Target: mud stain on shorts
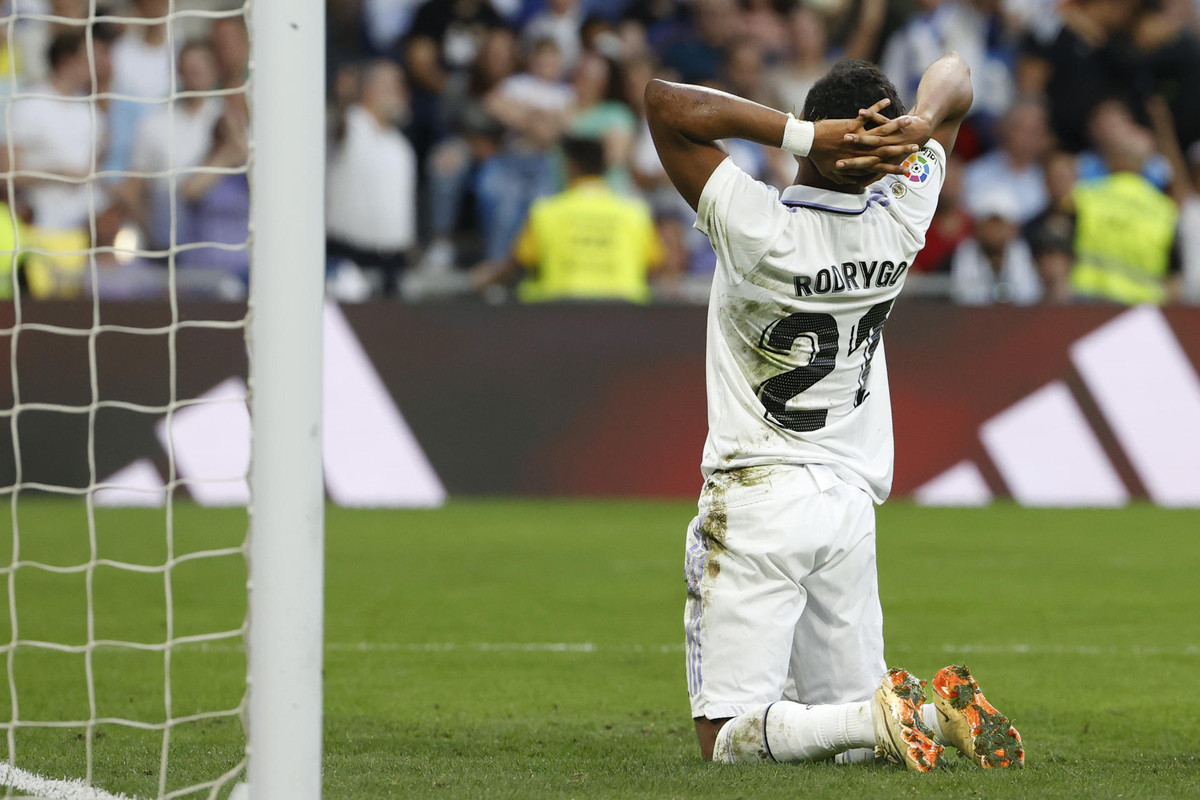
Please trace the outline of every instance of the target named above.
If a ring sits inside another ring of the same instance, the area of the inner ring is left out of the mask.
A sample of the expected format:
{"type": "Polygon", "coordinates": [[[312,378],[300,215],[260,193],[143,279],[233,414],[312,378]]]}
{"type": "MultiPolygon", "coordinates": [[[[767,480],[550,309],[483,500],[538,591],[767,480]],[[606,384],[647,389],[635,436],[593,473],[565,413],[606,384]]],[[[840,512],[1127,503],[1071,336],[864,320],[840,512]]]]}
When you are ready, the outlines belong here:
{"type": "Polygon", "coordinates": [[[728,514],[730,494],[742,489],[762,485],[767,482],[774,469],[770,466],[752,466],[738,469],[715,471],[707,477],[701,496],[701,506],[707,509],[701,524],[701,529],[705,536],[724,548],[728,530],[728,514]]]}
{"type": "Polygon", "coordinates": [[[720,556],[727,550],[729,495],[739,489],[762,485],[767,481],[772,471],[771,466],[753,466],[743,468],[713,472],[706,480],[701,499],[701,506],[706,509],[700,523],[699,529],[706,546],[705,571],[709,578],[716,578],[721,572],[720,556]]]}

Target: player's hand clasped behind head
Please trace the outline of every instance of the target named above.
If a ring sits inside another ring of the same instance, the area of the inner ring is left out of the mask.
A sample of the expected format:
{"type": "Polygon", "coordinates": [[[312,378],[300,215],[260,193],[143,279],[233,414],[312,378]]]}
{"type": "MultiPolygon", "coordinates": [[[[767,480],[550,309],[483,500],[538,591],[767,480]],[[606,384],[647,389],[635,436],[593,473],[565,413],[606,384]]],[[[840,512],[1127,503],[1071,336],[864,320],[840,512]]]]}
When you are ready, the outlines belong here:
{"type": "Polygon", "coordinates": [[[891,120],[879,113],[892,103],[886,97],[865,110],[861,108],[857,118],[848,120],[826,120],[826,125],[818,127],[818,137],[837,137],[826,141],[833,154],[832,170],[836,175],[852,180],[858,180],[868,176],[901,175],[908,174],[904,159],[921,148],[929,138],[932,132],[928,121],[915,115],[903,115],[891,120]]]}

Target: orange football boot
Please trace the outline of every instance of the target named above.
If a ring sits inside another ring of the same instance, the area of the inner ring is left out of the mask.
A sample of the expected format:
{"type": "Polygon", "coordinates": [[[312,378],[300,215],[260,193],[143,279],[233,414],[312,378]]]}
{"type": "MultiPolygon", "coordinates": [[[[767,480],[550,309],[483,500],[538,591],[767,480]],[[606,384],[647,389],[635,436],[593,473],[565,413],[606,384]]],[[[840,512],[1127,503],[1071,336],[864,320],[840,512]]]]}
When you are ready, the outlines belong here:
{"type": "Polygon", "coordinates": [[[925,698],[922,688],[925,684],[902,669],[894,668],[884,677],[874,696],[874,715],[877,757],[905,765],[907,769],[922,772],[931,772],[944,748],[933,741],[933,734],[923,720],[921,708],[925,698]]]}
{"type": "Polygon", "coordinates": [[[933,679],[933,693],[942,733],[961,753],[983,768],[1023,768],[1025,757],[1021,736],[1006,716],[1002,715],[987,701],[969,670],[963,665],[950,665],[939,671],[933,679]]]}

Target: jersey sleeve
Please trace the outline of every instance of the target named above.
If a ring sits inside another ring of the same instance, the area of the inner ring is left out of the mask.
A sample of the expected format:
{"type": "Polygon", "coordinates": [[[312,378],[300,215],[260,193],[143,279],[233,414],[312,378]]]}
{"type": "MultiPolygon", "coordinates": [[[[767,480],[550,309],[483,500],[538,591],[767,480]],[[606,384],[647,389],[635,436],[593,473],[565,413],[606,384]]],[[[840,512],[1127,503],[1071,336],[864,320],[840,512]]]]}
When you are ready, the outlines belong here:
{"type": "Polygon", "coordinates": [[[720,262],[728,268],[735,280],[739,280],[754,269],[771,247],[786,222],[787,209],[781,204],[776,190],[754,179],[727,158],[713,171],[703,190],[698,203],[695,227],[708,237],[720,262]]]}
{"type": "Polygon", "coordinates": [[[876,184],[909,225],[923,235],[927,230],[935,213],[941,189],[945,181],[946,153],[941,144],[931,138],[924,148],[908,157],[906,163],[909,167],[909,175],[889,175],[876,184]]]}

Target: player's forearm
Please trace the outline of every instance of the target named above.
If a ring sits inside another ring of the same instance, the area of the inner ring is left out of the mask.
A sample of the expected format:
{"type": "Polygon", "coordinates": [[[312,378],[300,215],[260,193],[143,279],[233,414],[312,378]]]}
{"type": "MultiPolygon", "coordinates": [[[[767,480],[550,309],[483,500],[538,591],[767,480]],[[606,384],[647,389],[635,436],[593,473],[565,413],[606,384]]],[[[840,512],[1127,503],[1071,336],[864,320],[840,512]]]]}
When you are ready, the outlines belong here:
{"type": "MultiPolygon", "coordinates": [[[[782,147],[790,118],[788,114],[724,92],[694,85],[671,83],[655,79],[648,84],[645,95],[647,119],[654,136],[669,132],[691,145],[708,146],[722,139],[742,139],[777,148],[782,147]]],[[[862,121],[858,119],[838,120],[815,121],[809,153],[829,156],[872,155],[884,160],[902,155],[893,143],[880,141],[869,147],[861,148],[847,142],[847,134],[861,129],[862,121]]],[[[884,101],[872,107],[873,112],[881,110],[888,101],[884,101]]]]}
{"type": "Polygon", "coordinates": [[[647,87],[645,96],[647,116],[652,127],[671,129],[695,144],[710,144],[718,140],[734,138],[750,140],[768,146],[779,147],[782,142],[788,116],[782,112],[724,92],[697,86],[654,80],[647,87]]]}
{"type": "Polygon", "coordinates": [[[970,70],[965,60],[956,52],[952,51],[936,61],[927,68],[918,87],[916,102],[912,113],[928,121],[932,132],[944,123],[955,122],[964,117],[970,109],[973,99],[970,70]]]}

